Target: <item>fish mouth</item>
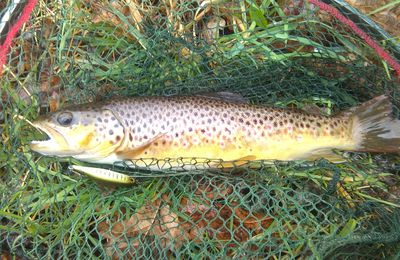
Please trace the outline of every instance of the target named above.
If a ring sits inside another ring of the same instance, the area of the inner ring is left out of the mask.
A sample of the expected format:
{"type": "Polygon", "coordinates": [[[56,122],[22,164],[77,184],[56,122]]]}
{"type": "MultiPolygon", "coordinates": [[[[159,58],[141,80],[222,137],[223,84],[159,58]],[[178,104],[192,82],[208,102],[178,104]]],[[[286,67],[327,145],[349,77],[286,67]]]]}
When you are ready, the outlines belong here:
{"type": "Polygon", "coordinates": [[[33,122],[32,124],[35,128],[41,132],[45,133],[47,135],[47,139],[43,140],[35,140],[31,141],[29,145],[32,150],[45,155],[49,155],[66,156],[76,154],[76,152],[68,151],[69,145],[66,138],[58,131],[50,126],[40,122],[33,122]]]}

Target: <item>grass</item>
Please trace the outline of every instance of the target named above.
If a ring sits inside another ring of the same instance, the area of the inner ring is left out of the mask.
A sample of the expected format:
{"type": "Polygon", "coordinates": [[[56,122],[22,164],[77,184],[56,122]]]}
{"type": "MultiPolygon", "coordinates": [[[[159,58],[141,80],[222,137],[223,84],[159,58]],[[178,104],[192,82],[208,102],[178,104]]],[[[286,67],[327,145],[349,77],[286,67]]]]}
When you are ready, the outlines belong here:
{"type": "MultiPolygon", "coordinates": [[[[171,208],[170,212],[189,222],[194,217],[183,210],[182,199],[187,199],[195,212],[208,221],[208,231],[199,234],[198,241],[187,241],[182,248],[170,250],[168,258],[179,252],[183,255],[200,255],[212,257],[255,255],[262,252],[270,257],[292,257],[308,255],[324,258],[324,252],[351,253],[345,245],[352,245],[353,236],[365,254],[373,253],[378,257],[395,250],[397,217],[388,221],[386,215],[399,216],[399,195],[394,188],[399,185],[398,157],[352,154],[347,163],[335,165],[322,161],[308,166],[302,162],[262,164],[260,169],[247,168],[241,175],[229,176],[223,173],[152,178],[140,171],[128,173],[137,177],[138,185],[108,190],[85,177],[69,173],[66,166],[74,161],[42,157],[32,153],[27,146],[29,141],[40,137],[22,118],[33,119],[51,104],[74,103],[99,99],[105,90],[112,94],[137,95],[188,93],[203,91],[230,90],[241,93],[255,103],[304,109],[311,107],[330,115],[379,93],[390,92],[397,98],[396,85],[385,76],[386,71],[362,43],[332,22],[304,11],[292,16],[282,6],[282,1],[240,1],[231,5],[221,2],[206,2],[201,6],[173,1],[145,2],[139,5],[133,0],[128,13],[120,5],[101,6],[79,1],[63,6],[40,1],[31,26],[24,29],[27,34],[18,39],[1,82],[2,106],[5,119],[1,123],[0,176],[1,180],[0,237],[1,249],[13,254],[36,258],[42,256],[85,257],[109,257],[124,242],[123,238],[103,239],[107,235],[117,233],[120,224],[126,225],[127,221],[149,202],[160,200],[171,208]],[[256,213],[262,212],[274,219],[270,226],[242,243],[238,243],[238,233],[247,221],[234,213],[227,217],[223,207],[204,212],[199,209],[222,202],[233,208],[256,213]],[[207,218],[212,210],[217,211],[231,230],[229,235],[210,227],[214,221],[207,218]],[[215,16],[225,20],[225,27],[207,28],[215,16]],[[382,237],[382,243],[369,245],[368,234],[374,234],[377,241],[382,237]],[[51,82],[52,75],[58,76],[63,84],[51,82]],[[147,23],[140,24],[133,21],[132,16],[147,23]],[[154,30],[148,23],[160,26],[154,30]],[[339,241],[336,245],[328,241],[339,241]]],[[[125,227],[125,238],[132,239],[126,252],[132,254],[139,253],[154,238],[148,237],[137,247],[137,237],[128,237],[133,228],[125,227]]],[[[155,248],[149,255],[157,256],[162,250],[155,248]]],[[[167,237],[166,241],[179,241],[179,237],[167,237]]]]}
{"type": "Polygon", "coordinates": [[[396,4],[397,6],[400,2],[399,0],[394,0],[396,1],[392,1],[368,13],[368,15],[372,15],[383,11],[383,10],[388,9],[395,6],[396,4]]]}

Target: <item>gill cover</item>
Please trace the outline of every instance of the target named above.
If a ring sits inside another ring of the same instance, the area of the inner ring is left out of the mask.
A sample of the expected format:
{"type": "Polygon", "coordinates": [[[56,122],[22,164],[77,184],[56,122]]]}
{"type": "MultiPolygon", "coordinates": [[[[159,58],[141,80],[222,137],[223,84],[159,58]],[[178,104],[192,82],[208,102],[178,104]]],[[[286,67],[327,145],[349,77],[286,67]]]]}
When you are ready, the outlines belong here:
{"type": "Polygon", "coordinates": [[[106,157],[113,153],[120,145],[124,138],[124,131],[123,127],[110,109],[97,109],[95,110],[66,110],[53,113],[46,117],[39,119],[32,123],[36,128],[44,132],[48,135],[49,139],[44,141],[32,141],[30,144],[31,149],[44,155],[50,155],[63,157],[67,156],[71,156],[77,159],[84,159],[88,161],[101,159],[106,157]]]}

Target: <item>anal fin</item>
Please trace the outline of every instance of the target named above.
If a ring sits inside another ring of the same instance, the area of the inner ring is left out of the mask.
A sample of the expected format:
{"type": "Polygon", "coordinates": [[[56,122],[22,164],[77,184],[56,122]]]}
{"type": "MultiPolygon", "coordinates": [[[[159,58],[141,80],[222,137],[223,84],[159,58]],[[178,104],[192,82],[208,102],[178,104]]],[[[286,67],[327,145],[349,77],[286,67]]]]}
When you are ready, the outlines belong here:
{"type": "Polygon", "coordinates": [[[312,161],[320,159],[325,159],[331,161],[329,162],[337,163],[341,163],[346,161],[345,157],[340,154],[336,153],[332,148],[322,148],[324,149],[320,149],[314,150],[304,155],[303,157],[299,158],[300,159],[308,160],[312,161]]]}
{"type": "Polygon", "coordinates": [[[217,165],[217,168],[227,169],[231,169],[236,167],[240,167],[244,165],[249,163],[249,161],[251,161],[256,160],[256,156],[252,155],[248,155],[250,156],[247,156],[230,161],[224,161],[217,165]]]}

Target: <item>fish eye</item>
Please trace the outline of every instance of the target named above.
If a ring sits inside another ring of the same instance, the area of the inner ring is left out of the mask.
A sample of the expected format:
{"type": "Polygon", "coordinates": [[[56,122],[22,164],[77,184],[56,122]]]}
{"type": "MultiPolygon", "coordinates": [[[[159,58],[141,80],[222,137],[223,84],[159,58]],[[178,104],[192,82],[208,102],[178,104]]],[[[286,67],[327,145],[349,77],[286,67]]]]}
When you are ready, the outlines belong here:
{"type": "Polygon", "coordinates": [[[64,112],[60,113],[57,117],[57,121],[60,125],[65,126],[67,126],[71,124],[73,118],[73,114],[70,112],[64,112]]]}

